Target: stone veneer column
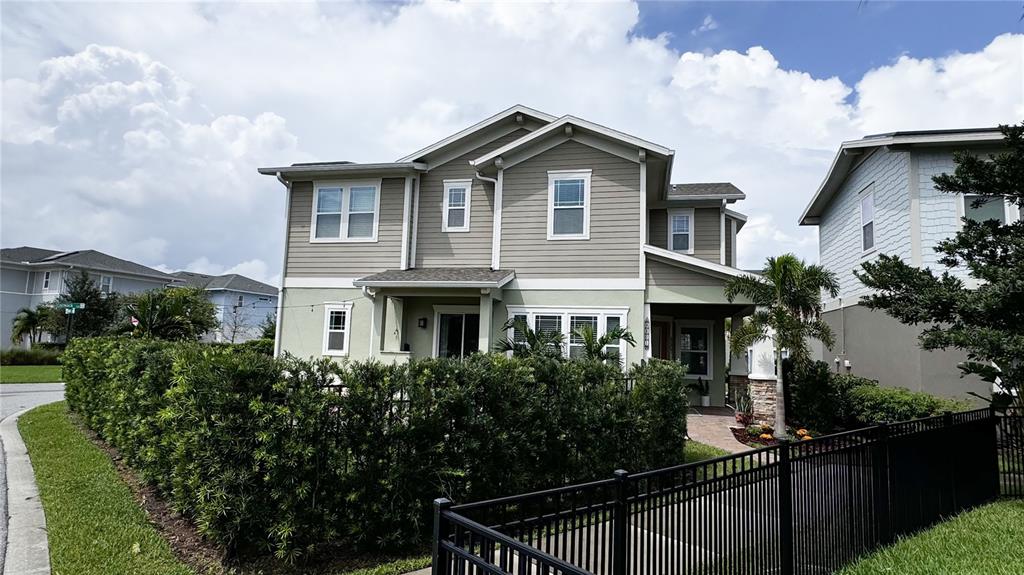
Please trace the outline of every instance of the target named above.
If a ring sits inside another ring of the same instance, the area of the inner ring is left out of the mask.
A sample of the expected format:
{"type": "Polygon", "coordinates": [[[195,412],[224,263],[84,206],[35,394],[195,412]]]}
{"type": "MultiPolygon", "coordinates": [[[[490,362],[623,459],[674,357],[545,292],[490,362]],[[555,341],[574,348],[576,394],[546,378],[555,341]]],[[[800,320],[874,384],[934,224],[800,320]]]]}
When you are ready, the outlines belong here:
{"type": "Polygon", "coordinates": [[[749,392],[752,405],[753,419],[754,423],[765,424],[774,427],[775,423],[776,393],[776,380],[749,379],[749,392]]]}

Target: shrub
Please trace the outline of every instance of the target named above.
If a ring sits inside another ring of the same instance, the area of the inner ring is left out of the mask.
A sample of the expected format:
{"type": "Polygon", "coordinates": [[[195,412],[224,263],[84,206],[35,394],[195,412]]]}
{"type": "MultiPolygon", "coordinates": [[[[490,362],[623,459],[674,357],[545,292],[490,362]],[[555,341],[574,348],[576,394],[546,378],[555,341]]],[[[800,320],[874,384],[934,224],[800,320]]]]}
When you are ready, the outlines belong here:
{"type": "Polygon", "coordinates": [[[8,350],[0,351],[0,365],[60,365],[60,352],[43,349],[38,349],[38,345],[31,349],[22,349],[16,348],[8,350]]]}
{"type": "Polygon", "coordinates": [[[218,342],[209,344],[214,347],[220,347],[232,350],[238,352],[253,352],[268,356],[273,356],[275,343],[273,339],[258,338],[243,342],[233,343],[218,342]]]}
{"type": "Polygon", "coordinates": [[[687,403],[681,366],[654,360],[631,370],[636,383],[628,392],[620,369],[597,361],[556,361],[540,357],[524,359],[478,354],[462,360],[422,359],[401,366],[362,361],[338,365],[328,360],[276,359],[243,347],[144,339],[98,338],[73,340],[65,355],[66,396],[69,404],[182,513],[192,518],[204,535],[235,553],[243,549],[267,550],[292,561],[312,553],[321,543],[342,543],[369,550],[395,550],[423,544],[430,529],[431,500],[439,495],[464,502],[608,476],[616,468],[636,470],[682,463],[687,403]]]}
{"type": "Polygon", "coordinates": [[[790,422],[803,426],[826,432],[830,432],[858,425],[851,391],[862,386],[877,386],[876,382],[859,376],[831,373],[828,364],[821,361],[795,362],[786,359],[783,366],[790,395],[790,422]]]}
{"type": "Polygon", "coordinates": [[[936,415],[946,411],[961,411],[971,408],[966,402],[936,397],[926,393],[910,391],[904,388],[890,388],[861,385],[851,390],[850,397],[853,407],[853,415],[857,421],[863,425],[870,425],[885,421],[902,421],[936,415]]]}

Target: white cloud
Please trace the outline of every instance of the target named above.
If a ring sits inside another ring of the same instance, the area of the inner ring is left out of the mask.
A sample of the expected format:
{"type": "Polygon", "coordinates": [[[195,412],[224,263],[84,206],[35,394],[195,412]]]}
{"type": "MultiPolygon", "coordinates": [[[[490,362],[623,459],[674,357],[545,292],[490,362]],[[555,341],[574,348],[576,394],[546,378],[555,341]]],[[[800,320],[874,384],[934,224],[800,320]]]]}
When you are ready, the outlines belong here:
{"type": "Polygon", "coordinates": [[[707,14],[699,26],[691,31],[691,35],[696,36],[706,32],[715,30],[719,28],[719,23],[709,14],[707,14]]]}
{"type": "Polygon", "coordinates": [[[179,270],[202,259],[219,270],[244,269],[269,281],[279,273],[284,211],[279,183],[256,174],[255,167],[311,160],[386,161],[396,159],[517,102],[558,115],[572,113],[676,149],[675,181],[733,181],[749,196],[735,208],[752,215],[740,238],[740,266],[757,268],[765,256],[791,250],[812,260],[818,257],[813,229],[796,227],[796,218],[819,183],[840,140],[892,129],[989,125],[1024,118],[1021,35],[1002,35],[980,52],[925,60],[908,55],[867,74],[854,87],[782,66],[767,47],[703,54],[672,51],[665,34],[648,38],[635,33],[639,10],[632,4],[372,4],[248,4],[42,5],[25,3],[4,8],[2,244],[36,244],[68,248],[91,247],[179,270]]]}

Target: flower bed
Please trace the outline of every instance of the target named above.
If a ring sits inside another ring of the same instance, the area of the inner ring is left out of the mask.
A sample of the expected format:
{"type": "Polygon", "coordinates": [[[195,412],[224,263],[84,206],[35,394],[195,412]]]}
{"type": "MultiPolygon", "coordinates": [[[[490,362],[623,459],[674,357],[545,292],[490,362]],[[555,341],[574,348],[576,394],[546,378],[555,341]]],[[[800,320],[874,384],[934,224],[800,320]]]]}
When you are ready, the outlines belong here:
{"type": "MultiPolygon", "coordinates": [[[[775,435],[774,429],[766,425],[755,425],[749,425],[744,428],[734,427],[730,428],[736,440],[744,444],[754,447],[764,447],[778,444],[778,439],[775,435]]],[[[812,439],[814,435],[808,429],[801,428],[799,429],[788,429],[789,435],[795,441],[812,439]]]]}

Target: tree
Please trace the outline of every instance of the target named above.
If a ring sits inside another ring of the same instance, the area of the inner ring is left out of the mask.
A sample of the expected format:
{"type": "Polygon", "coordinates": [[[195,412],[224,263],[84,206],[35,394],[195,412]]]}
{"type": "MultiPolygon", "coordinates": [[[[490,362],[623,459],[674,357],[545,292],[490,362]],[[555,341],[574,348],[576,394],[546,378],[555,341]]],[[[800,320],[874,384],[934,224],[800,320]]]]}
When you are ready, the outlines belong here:
{"type": "Polygon", "coordinates": [[[11,343],[20,344],[27,337],[29,340],[30,345],[35,345],[40,339],[44,331],[43,327],[51,310],[45,307],[39,307],[35,309],[27,308],[23,308],[18,311],[12,321],[11,343]]]}
{"type": "MultiPolygon", "coordinates": [[[[880,255],[876,261],[866,263],[855,274],[861,282],[878,292],[861,299],[868,308],[883,310],[902,323],[910,325],[926,324],[918,339],[925,350],[953,348],[965,351],[969,360],[959,365],[963,375],[975,374],[988,383],[998,383],[1004,392],[1001,398],[1010,401],[1019,410],[1023,410],[1024,359],[1024,220],[1008,224],[993,219],[981,222],[964,218],[962,229],[952,238],[939,243],[935,248],[945,269],[939,276],[930,269],[918,269],[891,255],[880,255]],[[955,273],[964,268],[980,285],[968,287],[955,273]]],[[[955,173],[933,176],[935,188],[944,193],[977,195],[973,208],[990,201],[1007,201],[1024,210],[1024,125],[999,127],[1005,138],[1006,151],[983,158],[964,152],[954,153],[955,173]]]]}
{"type": "Polygon", "coordinates": [[[220,324],[220,330],[222,337],[230,343],[234,343],[238,340],[246,338],[256,331],[256,328],[251,325],[251,307],[234,305],[228,310],[220,324]]]}
{"type": "Polygon", "coordinates": [[[215,308],[207,299],[202,288],[176,287],[149,291],[128,297],[125,309],[125,319],[119,331],[137,336],[174,340],[196,340],[206,333],[217,327],[215,308]]]}
{"type": "Polygon", "coordinates": [[[822,290],[836,298],[839,287],[835,274],[818,265],[808,265],[791,253],[780,256],[769,258],[759,276],[750,275],[732,278],[726,283],[725,294],[730,303],[738,296],[746,296],[756,307],[755,313],[733,332],[732,342],[735,349],[744,349],[755,343],[772,337],[774,342],[777,379],[776,388],[776,428],[781,435],[785,435],[786,408],[784,398],[785,388],[782,365],[782,350],[787,349],[795,361],[809,359],[808,338],[817,339],[830,348],[834,343],[834,337],[828,325],[820,319],[822,290]]]}
{"type": "MultiPolygon", "coordinates": [[[[122,299],[115,293],[104,293],[83,269],[75,273],[65,271],[66,277],[62,292],[53,304],[76,303],[85,303],[85,308],[76,310],[71,319],[71,337],[89,337],[107,334],[116,324],[122,299]]],[[[44,331],[57,335],[67,333],[68,317],[62,310],[53,308],[54,313],[46,313],[42,326],[44,331]]]]}
{"type": "Polygon", "coordinates": [[[592,325],[585,325],[574,331],[574,335],[582,341],[584,358],[591,360],[606,361],[614,358],[617,362],[622,360],[617,355],[609,354],[606,348],[610,345],[616,345],[618,340],[625,341],[635,348],[636,342],[632,334],[621,326],[610,329],[603,335],[598,337],[592,325]]]}
{"type": "Polygon", "coordinates": [[[502,327],[502,331],[514,330],[514,337],[506,337],[497,341],[494,346],[494,350],[498,352],[511,352],[515,355],[525,357],[535,357],[562,358],[564,339],[562,332],[544,331],[534,331],[524,319],[511,318],[502,327]]]}
{"type": "Polygon", "coordinates": [[[260,324],[259,327],[261,333],[260,337],[263,339],[276,339],[276,316],[272,313],[268,313],[260,324]]]}

